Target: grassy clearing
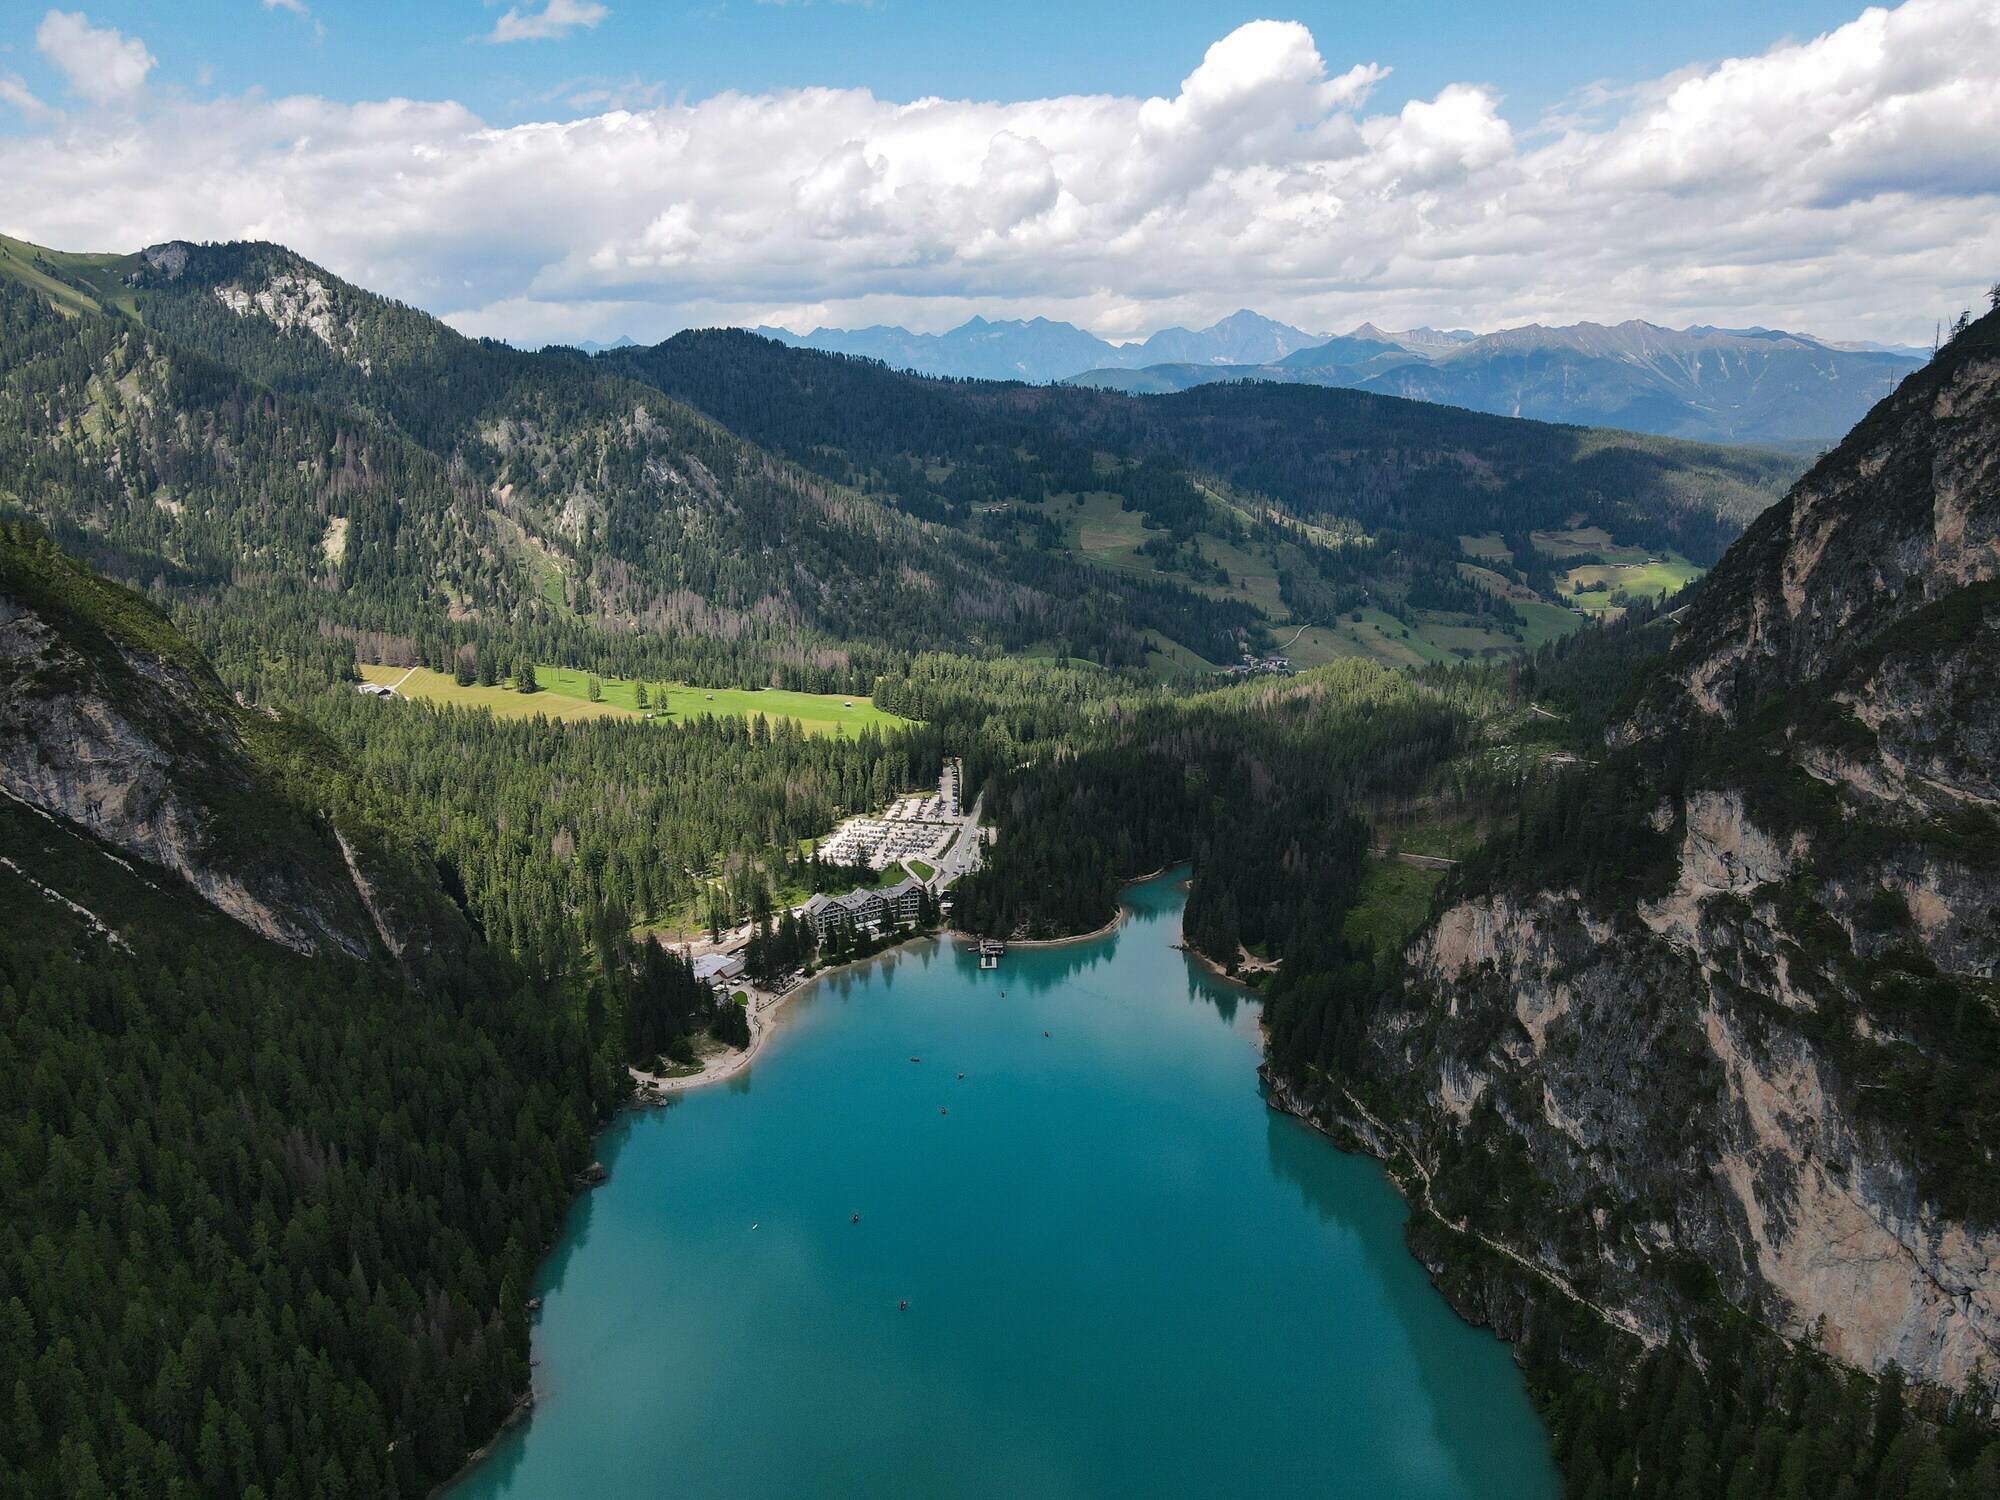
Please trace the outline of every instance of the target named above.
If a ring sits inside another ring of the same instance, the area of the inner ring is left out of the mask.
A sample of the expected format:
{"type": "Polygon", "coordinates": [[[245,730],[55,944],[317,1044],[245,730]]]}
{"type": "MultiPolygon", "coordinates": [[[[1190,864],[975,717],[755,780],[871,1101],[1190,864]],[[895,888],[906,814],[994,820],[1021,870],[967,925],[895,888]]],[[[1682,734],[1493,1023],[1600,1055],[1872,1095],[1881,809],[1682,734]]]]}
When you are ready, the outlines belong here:
{"type": "Polygon", "coordinates": [[[1538,597],[1533,591],[1493,570],[1473,564],[1460,562],[1456,567],[1459,575],[1497,597],[1514,602],[1531,602],[1538,597]]]}
{"type": "Polygon", "coordinates": [[[1617,546],[1608,532],[1600,527],[1584,527],[1558,531],[1533,531],[1529,537],[1536,550],[1555,558],[1571,557],[1583,553],[1601,553],[1609,556],[1628,554],[1643,560],[1644,551],[1617,546]]]}
{"type": "MultiPolygon", "coordinates": [[[[1315,653],[1326,652],[1327,661],[1342,655],[1360,655],[1392,667],[1410,667],[1456,659],[1417,629],[1408,630],[1392,616],[1371,606],[1362,608],[1359,622],[1346,614],[1327,627],[1314,627],[1300,643],[1315,653]]],[[[1295,663],[1308,663],[1296,646],[1291,654],[1295,663]]]]}
{"type": "Polygon", "coordinates": [[[1329,627],[1309,626],[1294,636],[1291,630],[1279,632],[1277,638],[1282,654],[1287,656],[1300,668],[1316,667],[1341,659],[1371,654],[1351,637],[1329,627]]]}
{"type": "Polygon", "coordinates": [[[1538,601],[1519,603],[1515,606],[1527,621],[1523,644],[1531,652],[1548,641],[1562,638],[1580,629],[1585,622],[1569,610],[1556,605],[1538,601]]]}
{"type": "Polygon", "coordinates": [[[1477,817],[1467,813],[1453,813],[1430,810],[1407,822],[1377,822],[1372,836],[1377,845],[1401,853],[1456,860],[1467,858],[1491,831],[1477,817]]]}
{"type": "MultiPolygon", "coordinates": [[[[639,711],[636,701],[636,682],[602,677],[600,684],[601,701],[632,713],[651,712],[657,718],[691,718],[706,714],[722,717],[763,716],[793,719],[809,734],[856,733],[869,728],[889,730],[912,722],[878,709],[867,696],[821,695],[775,689],[707,689],[667,683],[664,707],[659,701],[659,684],[649,685],[649,708],[639,711]]],[[[537,680],[547,693],[587,702],[590,674],[576,670],[538,667],[537,680]]]]}
{"type": "MultiPolygon", "coordinates": [[[[1340,518],[1333,527],[1316,524],[1288,513],[1275,506],[1263,506],[1259,508],[1264,518],[1296,528],[1321,545],[1336,549],[1368,543],[1371,539],[1352,518],[1340,518]]],[[[1237,504],[1231,506],[1247,525],[1258,518],[1237,504]]]]}
{"type": "Polygon", "coordinates": [[[49,250],[15,239],[0,235],[0,279],[13,280],[50,299],[52,303],[65,312],[97,312],[114,309],[136,316],[134,298],[121,279],[139,262],[136,255],[69,253],[49,250]],[[90,290],[83,291],[50,274],[45,267],[83,282],[90,290]]]}
{"type": "Polygon", "coordinates": [[[1227,588],[1207,583],[1193,583],[1184,575],[1160,568],[1137,550],[1147,541],[1167,533],[1146,529],[1139,512],[1123,510],[1120,497],[1106,492],[1088,492],[1079,506],[1073,496],[1055,496],[1047,510],[1064,522],[1066,548],[1089,563],[1109,570],[1188,583],[1208,596],[1245,598],[1274,621],[1289,618],[1289,611],[1280,598],[1275,568],[1269,559],[1207,534],[1199,537],[1196,544],[1203,557],[1225,569],[1231,580],[1227,588]]]}
{"type": "Polygon", "coordinates": [[[1647,560],[1624,564],[1587,565],[1571,569],[1560,585],[1578,608],[1593,614],[1615,613],[1620,608],[1610,603],[1612,591],[1623,591],[1631,595],[1658,598],[1673,594],[1702,575],[1703,570],[1677,553],[1669,553],[1664,560],[1647,560]],[[1605,585],[1604,591],[1576,594],[1575,589],[1597,583],[1605,585]]]}
{"type": "Polygon", "coordinates": [[[1291,618],[1289,607],[1282,601],[1275,565],[1267,558],[1211,536],[1202,536],[1197,543],[1202,555],[1224,568],[1232,582],[1227,589],[1209,586],[1202,590],[1216,597],[1226,596],[1247,599],[1273,621],[1291,618]]]}
{"type": "Polygon", "coordinates": [[[810,734],[857,734],[868,728],[888,730],[911,722],[880,710],[868,698],[810,694],[780,690],[706,689],[667,684],[665,707],[658,702],[659,684],[649,685],[649,708],[637,708],[635,682],[609,678],[600,679],[600,698],[594,702],[589,699],[590,673],[540,666],[535,673],[542,692],[525,695],[504,687],[461,686],[449,675],[420,668],[406,675],[404,669],[364,665],[361,674],[370,682],[401,684],[397,691],[411,698],[485,708],[502,717],[525,718],[539,715],[553,719],[617,718],[640,719],[650,712],[658,722],[702,716],[789,718],[810,734]]]}
{"type": "Polygon", "coordinates": [[[513,519],[498,511],[490,511],[496,530],[505,541],[509,549],[528,572],[538,595],[559,609],[567,606],[567,590],[564,572],[554,554],[534,539],[513,519]]]}
{"type": "Polygon", "coordinates": [[[633,711],[607,703],[590,703],[544,693],[525,695],[503,687],[462,686],[450,675],[422,668],[410,669],[363,664],[359,669],[365,681],[396,686],[399,695],[418,700],[487,709],[497,717],[526,719],[538,716],[573,721],[590,718],[635,718],[633,711]]]}
{"type": "Polygon", "coordinates": [[[1429,914],[1431,893],[1443,877],[1440,872],[1416,868],[1395,860],[1372,860],[1355,905],[1348,910],[1342,932],[1347,941],[1378,953],[1396,951],[1417,932],[1429,914]]]}
{"type": "Polygon", "coordinates": [[[1147,531],[1138,512],[1124,510],[1119,496],[1100,491],[1083,494],[1081,506],[1074,503],[1074,497],[1056,496],[1049,509],[1065,520],[1065,538],[1068,548],[1096,565],[1131,572],[1154,572],[1158,571],[1135,550],[1155,533],[1147,531]]]}
{"type": "Polygon", "coordinates": [[[1185,673],[1212,673],[1218,670],[1217,666],[1189,648],[1156,630],[1144,631],[1144,639],[1156,649],[1146,657],[1148,670],[1155,677],[1166,678],[1185,673]]]}
{"type": "Polygon", "coordinates": [[[1476,625],[1440,622],[1422,624],[1417,634],[1433,646],[1462,661],[1487,659],[1497,656],[1511,656],[1521,651],[1521,643],[1509,634],[1476,625]]]}
{"type": "Polygon", "coordinates": [[[1512,553],[1499,532],[1493,532],[1478,536],[1460,535],[1458,539],[1462,551],[1466,556],[1481,561],[1511,562],[1512,553]]]}

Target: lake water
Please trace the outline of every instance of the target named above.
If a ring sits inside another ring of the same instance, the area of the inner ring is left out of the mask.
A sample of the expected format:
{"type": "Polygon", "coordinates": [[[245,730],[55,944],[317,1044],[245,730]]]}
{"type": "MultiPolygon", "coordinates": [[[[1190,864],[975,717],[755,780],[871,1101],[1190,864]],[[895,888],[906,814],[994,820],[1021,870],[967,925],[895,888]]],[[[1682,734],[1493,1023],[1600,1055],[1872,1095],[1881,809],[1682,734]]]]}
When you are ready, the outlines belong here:
{"type": "Polygon", "coordinates": [[[742,1078],[624,1118],[600,1143],[611,1181],[582,1198],[542,1278],[534,1414],[451,1492],[451,1500],[624,1500],[628,1497],[1304,1497],[1549,1499],[1558,1491],[1547,1442],[1504,1345],[1457,1320],[1404,1248],[1404,1206],[1372,1160],[1347,1155],[1259,1098],[1256,1002],[1205,975],[1175,950],[1184,890],[1168,877],[1128,889],[1129,920],[1111,936],[1063,947],[1011,950],[997,971],[980,972],[971,953],[929,942],[828,979],[791,1001],[781,1033],[742,1078]]]}

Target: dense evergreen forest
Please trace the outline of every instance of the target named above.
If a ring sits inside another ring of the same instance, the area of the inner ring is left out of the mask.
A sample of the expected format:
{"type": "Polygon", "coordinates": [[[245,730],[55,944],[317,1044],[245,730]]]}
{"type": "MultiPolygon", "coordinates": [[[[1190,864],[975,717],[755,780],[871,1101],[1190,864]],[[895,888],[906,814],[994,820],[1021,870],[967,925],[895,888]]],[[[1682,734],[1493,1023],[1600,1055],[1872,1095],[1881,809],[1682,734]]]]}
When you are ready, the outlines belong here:
{"type": "Polygon", "coordinates": [[[1120,884],[1143,872],[1192,858],[1201,872],[1186,917],[1188,934],[1200,949],[1233,963],[1240,948],[1335,939],[1364,869],[1368,835],[1356,812],[1367,796],[1420,780],[1468,743],[1467,689],[1457,683],[1422,683],[1365,662],[1351,661],[1303,675],[1182,697],[1164,695],[1076,705],[1059,733],[1046,734],[1039,754],[997,772],[991,793],[1001,814],[1002,836],[986,866],[958,886],[955,919],[970,930],[1008,935],[1047,936],[1092,929],[1112,917],[1120,884]]]}
{"type": "Polygon", "coordinates": [[[0,1434],[0,1495],[298,1497],[421,1495],[448,1476],[510,1411],[527,1382],[526,1292],[615,1091],[565,995],[476,950],[422,993],[377,965],[296,958],[244,932],[190,895],[161,889],[10,803],[0,807],[9,857],[111,925],[113,942],[19,879],[0,880],[0,1065],[13,1080],[0,1124],[0,1360],[10,1382],[0,1434]]]}
{"type": "MultiPolygon", "coordinates": [[[[327,867],[344,883],[333,827],[366,859],[379,922],[395,924],[402,950],[292,952],[213,910],[178,873],[134,861],[12,796],[0,804],[0,1065],[14,1082],[0,1111],[0,1356],[8,1418],[0,1424],[0,1494],[12,1496],[388,1496],[426,1493],[506,1416],[527,1384],[526,1287],[590,1156],[589,1137],[620,1093],[615,1041],[596,1038],[585,984],[561,974],[535,975],[470,934],[447,894],[369,827],[340,754],[306,728],[235,708],[189,645],[139,598],[92,579],[28,527],[0,530],[0,579],[11,668],[0,687],[10,756],[33,745],[38,715],[81,710],[151,743],[173,777],[163,793],[201,832],[190,858],[242,898],[311,903],[340,920],[327,867]]],[[[147,807],[126,801],[97,825],[108,833],[147,807]]],[[[643,973],[610,980],[621,997],[646,989],[643,973]]]]}

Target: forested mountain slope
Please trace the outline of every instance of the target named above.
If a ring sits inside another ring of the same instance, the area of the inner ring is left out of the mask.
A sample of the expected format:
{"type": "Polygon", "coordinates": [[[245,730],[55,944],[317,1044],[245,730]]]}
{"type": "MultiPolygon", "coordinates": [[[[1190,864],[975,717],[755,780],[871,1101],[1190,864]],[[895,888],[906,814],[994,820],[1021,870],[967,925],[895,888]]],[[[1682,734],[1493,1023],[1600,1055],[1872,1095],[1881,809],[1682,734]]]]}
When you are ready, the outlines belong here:
{"type": "Polygon", "coordinates": [[[1708,564],[1795,471],[1786,458],[1513,421],[1332,391],[1244,388],[1147,403],[1084,390],[930,381],[738,334],[698,334],[589,359],[465,338],[429,316],[352,286],[275,245],[167,243],[132,256],[54,256],[18,245],[0,265],[0,497],[34,513],[106,571],[186,605],[221,597],[285,622],[294,639],[420,637],[427,660],[488,639],[572,659],[646,640],[649,669],[676,676],[721,656],[731,677],[862,686],[886,653],[939,647],[1085,657],[1106,665],[1230,663],[1271,648],[1279,625],[1304,661],[1365,649],[1390,661],[1504,654],[1576,625],[1555,585],[1561,565],[1535,533],[1574,530],[1708,564]],[[1464,536],[1496,539],[1473,559],[1464,536]]]}
{"type": "Polygon", "coordinates": [[[787,348],[732,331],[686,333],[650,349],[622,349],[596,357],[682,398],[789,457],[827,448],[845,456],[857,481],[872,477],[897,496],[943,502],[1003,497],[1026,489],[999,468],[1004,455],[1023,442],[1062,487],[1062,466],[1103,451],[1133,461],[1169,457],[1191,473],[1229,480],[1307,520],[1351,519],[1366,531],[1393,529],[1439,538],[1590,523],[1639,544],[1674,542],[1709,563],[1798,471],[1777,455],[1524,422],[1347,392],[1237,385],[1150,402],[1092,391],[928,379],[837,356],[787,348]],[[971,461],[988,483],[983,489],[959,479],[958,466],[971,461]],[[941,478],[922,469],[925,460],[946,460],[952,471],[941,478]]]}
{"type": "Polygon", "coordinates": [[[1116,578],[1017,543],[936,527],[782,462],[653,390],[564,355],[534,355],[463,337],[428,316],[362,291],[272,245],[164,245],[75,282],[65,303],[42,284],[82,274],[65,258],[0,269],[0,494],[37,515],[118,578],[173,591],[231,589],[300,620],[397,633],[452,623],[461,632],[574,629],[757,643],[769,658],[839,661],[846,646],[1031,648],[1060,643],[1101,660],[1138,662],[1147,629],[1232,658],[1258,623],[1251,609],[1153,580],[1116,578]],[[85,305],[108,281],[120,300],[85,305]]]}
{"type": "Polygon", "coordinates": [[[612,1077],[565,985],[529,978],[477,940],[428,867],[358,819],[342,755],[310,731],[235,707],[200,657],[144,600],[89,575],[33,532],[10,524],[0,539],[0,1071],[0,1365],[10,1377],[0,1429],[0,1494],[16,1496],[380,1497],[428,1493],[506,1416],[528,1384],[525,1291],[612,1099],[612,1077]]]}
{"type": "MultiPolygon", "coordinates": [[[[1076,388],[936,380],[719,329],[596,357],[699,408],[778,454],[922,518],[1082,557],[1120,573],[1144,570],[1213,596],[1250,599],[1276,628],[1339,626],[1339,635],[1308,636],[1293,653],[1312,663],[1308,648],[1349,653],[1384,645],[1373,625],[1435,647],[1426,659],[1503,654],[1577,624],[1557,586],[1558,557],[1592,550],[1549,541],[1547,532],[1596,536],[1599,545],[1678,553],[1705,567],[1800,469],[1782,456],[1511,420],[1344,391],[1238,384],[1149,401],[1076,388]],[[1490,537],[1472,568],[1467,538],[1490,537]]],[[[1387,660],[1416,659],[1392,643],[1387,660]]]]}
{"type": "Polygon", "coordinates": [[[1289,1104],[1415,1166],[1423,1200],[1518,1256],[1503,1262],[1445,1234],[1424,1241],[1452,1293],[1505,1328],[1533,1327],[1550,1272],[1642,1342],[1716,1352],[1738,1314],[1873,1373],[1891,1370],[1987,1406],[2000,1354],[2000,797],[1993,779],[2000,719],[2000,312],[1973,324],[1878,408],[1727,554],[1613,723],[1598,763],[1542,782],[1513,830],[1463,871],[1394,983],[1345,1006],[1303,995],[1273,1008],[1271,1073],[1289,1104]]]}

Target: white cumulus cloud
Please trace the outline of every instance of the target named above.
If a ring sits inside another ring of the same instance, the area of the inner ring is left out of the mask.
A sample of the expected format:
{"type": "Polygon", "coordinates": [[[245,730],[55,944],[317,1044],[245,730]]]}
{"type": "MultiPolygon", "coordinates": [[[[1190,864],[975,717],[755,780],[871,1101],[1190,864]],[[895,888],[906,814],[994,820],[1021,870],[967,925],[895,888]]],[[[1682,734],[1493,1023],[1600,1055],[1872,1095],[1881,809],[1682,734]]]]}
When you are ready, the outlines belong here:
{"type": "Polygon", "coordinates": [[[1303,25],[1257,21],[1215,42],[1170,98],[1081,95],[1013,102],[881,100],[866,90],[815,88],[601,111],[579,119],[494,127],[456,103],[247,97],[165,100],[148,112],[88,111],[0,142],[0,229],[74,248],[134,246],[170,237],[280,239],[347,276],[445,314],[462,329],[521,339],[662,334],[703,322],[950,325],[969,315],[1065,317],[1117,338],[1252,307],[1311,329],[1334,330],[1362,321],[1470,326],[1628,317],[1801,327],[1835,336],[1927,341],[1934,315],[1968,304],[2000,271],[2000,8],[1987,0],[1906,0],[1819,37],[1622,89],[1605,124],[1594,110],[1524,137],[1511,129],[1492,90],[1468,83],[1371,113],[1384,66],[1329,64],[1303,25]]]}
{"type": "Polygon", "coordinates": [[[548,0],[539,11],[511,6],[498,20],[488,39],[500,43],[528,40],[558,39],[578,28],[595,28],[609,13],[608,7],[594,0],[548,0]]]}
{"type": "Polygon", "coordinates": [[[47,12],[36,31],[37,48],[60,70],[70,91],[95,104],[108,106],[134,102],[144,93],[147,75],[157,61],[140,40],[126,38],[115,27],[92,27],[85,13],[51,10],[47,12]]]}
{"type": "Polygon", "coordinates": [[[32,91],[17,73],[0,73],[0,101],[12,106],[31,119],[39,119],[50,115],[54,112],[32,91]]]}

